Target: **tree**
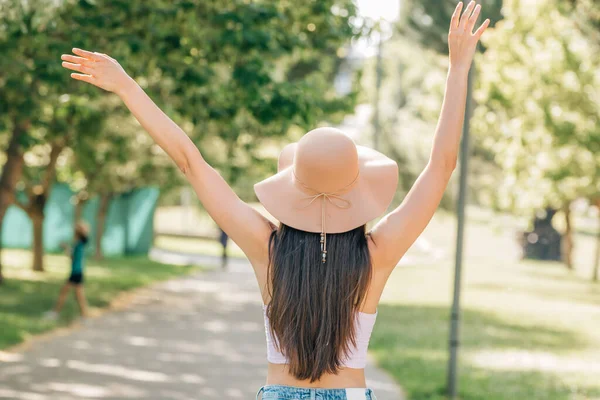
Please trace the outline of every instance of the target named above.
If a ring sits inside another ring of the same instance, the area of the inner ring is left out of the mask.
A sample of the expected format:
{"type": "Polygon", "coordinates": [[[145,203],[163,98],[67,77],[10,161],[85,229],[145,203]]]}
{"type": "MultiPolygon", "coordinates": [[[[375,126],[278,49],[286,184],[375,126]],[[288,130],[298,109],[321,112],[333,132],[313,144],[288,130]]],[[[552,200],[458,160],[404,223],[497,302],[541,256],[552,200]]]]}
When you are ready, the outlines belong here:
{"type": "MultiPolygon", "coordinates": [[[[27,125],[13,128],[13,133],[10,137],[10,141],[7,150],[8,157],[3,167],[2,174],[0,178],[0,235],[1,233],[1,223],[9,206],[14,200],[17,182],[17,180],[21,173],[24,162],[19,143],[27,125]]],[[[3,281],[2,266],[2,261],[0,256],[0,285],[3,281]]],[[[2,244],[0,240],[0,252],[2,244]]]]}
{"type": "Polygon", "coordinates": [[[42,0],[29,1],[15,0],[6,0],[0,3],[0,51],[4,56],[0,61],[0,132],[8,137],[8,145],[0,183],[0,229],[8,206],[15,201],[15,192],[17,183],[21,177],[24,165],[24,154],[36,142],[30,134],[34,130],[44,130],[48,121],[43,114],[53,113],[43,106],[56,99],[52,86],[47,82],[67,81],[59,75],[53,58],[60,41],[53,36],[57,28],[53,21],[57,7],[55,2],[42,0]]]}
{"type": "MultiPolygon", "coordinates": [[[[284,136],[295,127],[302,129],[352,108],[355,96],[338,97],[333,89],[332,79],[341,61],[337,50],[362,30],[350,24],[356,13],[351,0],[329,0],[296,4],[272,0],[258,3],[187,0],[137,0],[103,3],[90,0],[7,0],[1,4],[0,48],[3,52],[0,80],[3,132],[9,132],[9,146],[0,189],[0,218],[14,198],[15,182],[32,178],[36,173],[21,174],[24,154],[29,151],[38,152],[44,142],[62,146],[60,133],[49,129],[56,104],[67,96],[67,104],[84,98],[92,111],[103,93],[71,81],[69,74],[60,67],[57,56],[74,46],[108,53],[121,60],[125,67],[176,120],[181,123],[200,146],[212,145],[223,147],[226,158],[216,152],[203,152],[216,160],[216,165],[233,176],[259,164],[261,174],[274,167],[270,154],[264,155],[263,144],[284,136]]],[[[81,131],[88,133],[95,125],[88,123],[81,131]]],[[[40,188],[35,179],[24,186],[40,188]]]]}
{"type": "MultiPolygon", "coordinates": [[[[495,194],[493,198],[499,208],[525,211],[548,206],[565,211],[567,226],[571,226],[569,204],[578,197],[592,198],[600,193],[600,182],[597,178],[600,172],[600,114],[597,106],[599,77],[596,72],[600,66],[599,61],[589,49],[595,45],[576,26],[574,20],[554,9],[549,1],[538,2],[514,0],[506,3],[507,20],[499,24],[484,40],[489,49],[482,58],[480,87],[476,94],[481,103],[474,116],[473,127],[478,134],[481,146],[493,156],[494,160],[503,170],[503,179],[490,190],[495,194]]],[[[572,241],[569,229],[566,233],[566,264],[571,267],[570,252],[572,241]]]]}
{"type": "MultiPolygon", "coordinates": [[[[589,41],[592,49],[597,53],[600,49],[600,4],[592,0],[565,0],[567,7],[562,10],[563,14],[572,19],[577,27],[581,32],[589,41]]],[[[592,281],[597,282],[600,278],[600,227],[599,225],[597,235],[596,251],[592,267],[592,281]]],[[[590,203],[596,206],[597,209],[600,210],[600,194],[596,193],[590,199],[590,203]]]]}
{"type": "Polygon", "coordinates": [[[45,214],[45,208],[52,186],[55,181],[59,158],[70,143],[73,137],[81,132],[85,132],[87,136],[94,138],[102,128],[103,115],[99,110],[92,108],[85,99],[74,100],[62,96],[62,100],[57,98],[57,104],[54,106],[47,122],[40,116],[37,123],[43,127],[30,133],[30,139],[32,143],[40,143],[31,146],[30,150],[25,153],[25,166],[20,183],[27,199],[23,202],[17,198],[14,204],[21,208],[31,219],[33,227],[33,271],[43,271],[43,256],[44,252],[43,225],[45,214]]]}
{"type": "Polygon", "coordinates": [[[75,192],[76,215],[75,221],[79,220],[84,206],[88,199],[98,195],[99,207],[96,217],[96,230],[93,235],[95,240],[95,257],[99,259],[103,258],[102,243],[106,218],[110,202],[116,195],[128,192],[135,188],[151,185],[160,185],[162,190],[169,190],[170,187],[181,184],[174,167],[163,152],[158,149],[132,116],[123,112],[122,107],[115,107],[115,98],[106,98],[100,106],[105,109],[114,108],[98,137],[85,134],[77,135],[73,142],[73,149],[69,153],[69,162],[60,175],[60,180],[68,183],[75,192]]]}
{"type": "Polygon", "coordinates": [[[593,203],[596,207],[598,211],[598,223],[596,235],[597,240],[596,241],[596,249],[592,267],[592,281],[597,283],[600,278],[600,197],[595,199],[593,203]]]}
{"type": "MultiPolygon", "coordinates": [[[[272,154],[264,151],[265,143],[275,141],[295,128],[305,130],[324,119],[342,115],[354,106],[356,92],[342,98],[334,92],[332,82],[340,62],[337,51],[359,32],[349,22],[356,12],[351,1],[329,1],[300,5],[278,1],[266,1],[259,4],[231,2],[225,5],[217,1],[183,2],[170,9],[163,9],[161,13],[153,13],[149,25],[156,27],[149,37],[147,29],[128,29],[127,34],[142,42],[150,40],[154,44],[142,68],[130,71],[168,113],[180,123],[202,150],[208,161],[219,169],[245,199],[254,197],[251,182],[261,178],[274,169],[272,154]],[[166,15],[171,18],[168,26],[162,22],[166,15]]],[[[152,7],[149,2],[137,8],[152,7]]],[[[87,12],[84,17],[86,24],[90,16],[87,12]]],[[[133,46],[124,53],[134,53],[133,46]]],[[[140,12],[135,6],[131,12],[140,12]]],[[[108,46],[105,52],[113,52],[108,46]]]]}
{"type": "MultiPolygon", "coordinates": [[[[383,82],[381,86],[379,106],[380,108],[381,150],[389,154],[401,165],[397,201],[402,200],[427,162],[443,97],[445,70],[446,66],[438,54],[424,48],[412,38],[396,35],[384,43],[383,72],[383,82]]],[[[375,95],[369,89],[374,87],[374,64],[368,61],[364,68],[364,85],[368,103],[373,103],[375,95]]],[[[447,207],[448,195],[443,200],[447,207]]]]}
{"type": "Polygon", "coordinates": [[[206,152],[206,158],[236,184],[242,174],[247,178],[264,176],[274,165],[271,154],[265,154],[264,145],[286,136],[289,131],[305,131],[320,121],[342,115],[353,108],[356,92],[344,97],[337,96],[332,85],[340,61],[338,50],[360,32],[349,23],[356,13],[353,2],[330,0],[316,2],[296,3],[271,0],[258,3],[206,1],[186,14],[179,13],[175,17],[178,30],[167,33],[169,40],[156,48],[161,54],[165,54],[163,47],[172,42],[179,44],[181,53],[186,55],[182,61],[178,53],[157,60],[155,67],[168,88],[156,93],[163,99],[169,98],[168,113],[189,121],[186,129],[202,150],[210,147],[216,151],[206,152]]]}
{"type": "MultiPolygon", "coordinates": [[[[427,161],[444,93],[448,51],[447,43],[450,20],[458,0],[404,0],[401,5],[400,19],[397,23],[394,36],[385,43],[385,82],[382,86],[381,116],[382,122],[382,138],[387,152],[391,153],[404,167],[401,172],[400,187],[407,192],[427,161]]],[[[493,26],[501,17],[502,0],[482,1],[482,19],[490,18],[493,26]]],[[[440,206],[450,208],[453,203],[452,190],[448,190],[440,206]]],[[[374,68],[368,65],[365,71],[370,71],[374,68]]],[[[481,170],[479,164],[475,170],[481,170]]]]}
{"type": "Polygon", "coordinates": [[[567,6],[561,8],[561,12],[572,19],[575,23],[578,29],[593,42],[600,45],[600,5],[597,1],[591,0],[564,0],[562,3],[567,6]]]}

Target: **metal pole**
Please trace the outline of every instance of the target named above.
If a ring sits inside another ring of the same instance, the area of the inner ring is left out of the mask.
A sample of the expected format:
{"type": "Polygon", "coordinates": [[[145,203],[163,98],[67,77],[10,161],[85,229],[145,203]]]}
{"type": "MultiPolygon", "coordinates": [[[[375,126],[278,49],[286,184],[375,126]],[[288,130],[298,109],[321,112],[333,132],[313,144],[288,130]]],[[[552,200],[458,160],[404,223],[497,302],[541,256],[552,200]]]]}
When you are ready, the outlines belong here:
{"type": "Polygon", "coordinates": [[[379,144],[381,131],[380,120],[380,91],[382,83],[383,70],[382,61],[382,52],[383,44],[382,33],[380,32],[377,54],[376,67],[376,87],[375,98],[374,115],[374,119],[373,146],[375,150],[379,150],[379,144]]]}
{"type": "Polygon", "coordinates": [[[460,343],[460,307],[461,281],[463,254],[463,241],[465,221],[465,209],[467,189],[468,162],[470,153],[469,148],[469,124],[473,109],[472,98],[472,92],[474,72],[474,64],[469,72],[465,116],[462,139],[460,149],[460,166],[459,193],[457,205],[457,232],[455,266],[454,289],[450,326],[448,376],[448,394],[450,399],[456,399],[458,390],[457,378],[458,374],[457,368],[458,354],[460,343]]]}

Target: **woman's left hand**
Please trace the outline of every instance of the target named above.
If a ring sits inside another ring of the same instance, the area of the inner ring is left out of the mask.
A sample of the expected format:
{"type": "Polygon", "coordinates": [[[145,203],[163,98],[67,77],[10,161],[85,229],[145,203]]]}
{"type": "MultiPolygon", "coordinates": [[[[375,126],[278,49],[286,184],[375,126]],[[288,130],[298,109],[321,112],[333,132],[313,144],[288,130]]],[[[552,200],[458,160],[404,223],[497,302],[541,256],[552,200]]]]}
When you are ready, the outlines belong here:
{"type": "Polygon", "coordinates": [[[79,72],[70,74],[72,78],[92,84],[105,90],[119,94],[128,87],[132,80],[129,76],[117,61],[108,55],[74,48],[72,51],[76,56],[65,54],[60,57],[63,61],[62,66],[68,69],[79,72]]]}
{"type": "Polygon", "coordinates": [[[473,32],[481,11],[481,6],[474,1],[471,1],[463,14],[463,2],[461,1],[457,6],[451,20],[448,42],[450,53],[450,66],[453,68],[470,68],[478,42],[490,23],[490,19],[486,19],[477,30],[473,32]]]}

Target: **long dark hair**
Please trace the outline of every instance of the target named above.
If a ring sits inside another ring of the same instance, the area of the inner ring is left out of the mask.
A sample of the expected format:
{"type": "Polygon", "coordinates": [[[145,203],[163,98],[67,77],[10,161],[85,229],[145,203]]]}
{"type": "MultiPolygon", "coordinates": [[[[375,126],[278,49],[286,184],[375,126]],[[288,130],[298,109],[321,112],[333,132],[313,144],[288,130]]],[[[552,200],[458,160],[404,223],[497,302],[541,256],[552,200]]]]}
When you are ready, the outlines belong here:
{"type": "Polygon", "coordinates": [[[268,270],[268,286],[271,299],[267,312],[270,322],[270,330],[280,351],[288,358],[290,373],[298,379],[316,381],[325,373],[336,373],[343,365],[344,360],[355,343],[355,317],[366,295],[371,277],[371,262],[365,225],[344,233],[327,235],[327,260],[324,264],[321,259],[320,234],[305,232],[282,224],[270,237],[270,262],[268,270]]]}

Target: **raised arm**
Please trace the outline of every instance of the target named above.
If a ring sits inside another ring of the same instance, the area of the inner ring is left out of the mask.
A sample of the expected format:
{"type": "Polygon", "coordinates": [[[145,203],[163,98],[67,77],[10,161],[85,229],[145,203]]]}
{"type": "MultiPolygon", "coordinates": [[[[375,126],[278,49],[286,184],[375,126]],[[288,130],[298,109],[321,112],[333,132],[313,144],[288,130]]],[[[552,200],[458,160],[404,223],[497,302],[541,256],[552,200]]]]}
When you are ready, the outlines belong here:
{"type": "Polygon", "coordinates": [[[449,36],[450,64],[443,105],[434,140],[433,146],[428,164],[418,178],[401,205],[381,220],[371,231],[373,241],[372,252],[373,262],[376,267],[393,268],[426,227],[437,208],[456,165],[465,111],[468,75],[478,41],[491,21],[487,20],[473,34],[473,30],[481,10],[481,6],[472,1],[462,15],[463,4],[461,1],[457,6],[451,21],[449,36]]]}
{"type": "Polygon", "coordinates": [[[73,48],[75,55],[62,55],[63,67],[79,72],[70,75],[75,79],[89,83],[116,94],[120,97],[139,122],[155,141],[174,161],[192,185],[204,207],[216,222],[242,249],[253,263],[264,263],[268,256],[268,240],[272,229],[268,220],[240,199],[217,172],[204,159],[198,149],[182,129],[178,126],[163,112],[157,106],[141,88],[123,69],[116,60],[106,55],[73,48]]]}

